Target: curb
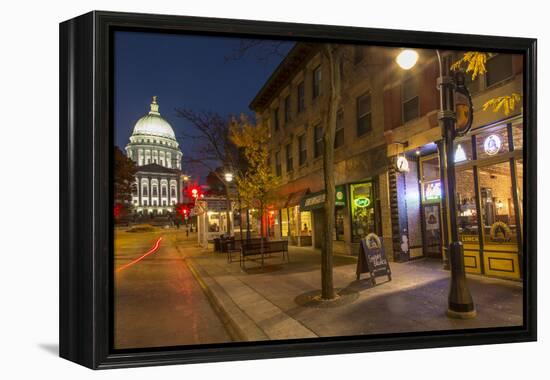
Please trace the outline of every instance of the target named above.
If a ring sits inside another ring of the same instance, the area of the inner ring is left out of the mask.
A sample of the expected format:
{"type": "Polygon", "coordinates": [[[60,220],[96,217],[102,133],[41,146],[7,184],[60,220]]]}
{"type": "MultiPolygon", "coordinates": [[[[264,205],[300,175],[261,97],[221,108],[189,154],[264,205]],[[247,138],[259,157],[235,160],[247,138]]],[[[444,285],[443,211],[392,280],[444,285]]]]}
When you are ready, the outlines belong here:
{"type": "Polygon", "coordinates": [[[256,323],[251,319],[235,304],[231,298],[219,284],[201,269],[199,265],[195,264],[192,258],[186,256],[185,260],[191,272],[217,314],[226,328],[233,341],[264,341],[270,339],[256,323]]]}

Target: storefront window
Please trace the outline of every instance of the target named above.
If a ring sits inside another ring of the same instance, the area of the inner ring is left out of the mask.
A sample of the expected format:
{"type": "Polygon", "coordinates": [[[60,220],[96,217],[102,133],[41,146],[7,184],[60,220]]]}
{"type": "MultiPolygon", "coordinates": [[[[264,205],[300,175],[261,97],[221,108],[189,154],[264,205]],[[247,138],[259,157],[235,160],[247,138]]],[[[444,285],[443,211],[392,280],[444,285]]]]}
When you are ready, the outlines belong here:
{"type": "Polygon", "coordinates": [[[365,182],[367,183],[355,184],[350,185],[352,220],[352,238],[353,242],[358,242],[369,233],[375,232],[374,198],[373,186],[372,182],[365,182]]]}
{"type": "Polygon", "coordinates": [[[344,211],[345,211],[343,207],[338,207],[336,208],[335,209],[335,240],[339,241],[343,241],[344,239],[344,211]]]}
{"type": "Polygon", "coordinates": [[[516,169],[517,179],[518,195],[519,203],[523,205],[523,159],[520,159],[516,161],[516,169]]]}
{"type": "Polygon", "coordinates": [[[297,222],[297,218],[298,206],[293,206],[295,207],[291,207],[288,209],[289,215],[289,220],[290,226],[289,224],[290,232],[290,236],[299,236],[297,222]]]}
{"type": "Polygon", "coordinates": [[[506,129],[506,125],[503,125],[498,128],[486,133],[480,134],[476,136],[476,143],[477,155],[478,159],[496,156],[496,155],[507,152],[509,151],[508,134],[506,129]]]}
{"type": "Polygon", "coordinates": [[[300,212],[301,227],[300,236],[310,236],[312,227],[311,220],[311,212],[309,211],[300,212]]]}
{"type": "Polygon", "coordinates": [[[422,160],[422,179],[425,181],[430,181],[435,180],[440,178],[439,164],[439,160],[437,156],[432,157],[427,159],[422,160]]]}
{"type": "Polygon", "coordinates": [[[481,194],[481,209],[484,233],[484,240],[487,245],[517,244],[517,229],[514,204],[512,192],[512,184],[510,166],[510,162],[504,162],[495,165],[479,168],[479,182],[481,194]]]}
{"type": "Polygon", "coordinates": [[[441,198],[442,194],[442,190],[440,178],[439,158],[435,155],[428,158],[421,160],[421,166],[422,184],[421,188],[422,194],[422,198],[423,202],[439,202],[441,198]]]}
{"type": "Polygon", "coordinates": [[[208,218],[208,231],[211,232],[220,232],[220,213],[211,211],[210,210],[207,214],[208,218]]]}
{"type": "Polygon", "coordinates": [[[473,173],[473,169],[468,169],[466,170],[461,170],[456,172],[456,190],[457,212],[457,222],[460,239],[465,243],[472,243],[479,244],[479,238],[477,217],[476,198],[473,173]]]}

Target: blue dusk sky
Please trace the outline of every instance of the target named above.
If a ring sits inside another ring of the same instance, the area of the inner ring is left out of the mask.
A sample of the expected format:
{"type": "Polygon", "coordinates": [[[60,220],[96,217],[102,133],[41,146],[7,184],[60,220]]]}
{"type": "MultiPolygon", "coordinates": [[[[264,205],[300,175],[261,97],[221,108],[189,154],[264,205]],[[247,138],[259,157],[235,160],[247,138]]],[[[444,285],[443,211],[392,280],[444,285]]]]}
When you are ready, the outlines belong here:
{"type": "MultiPolygon", "coordinates": [[[[197,141],[185,141],[181,136],[182,131],[192,132],[193,126],[175,115],[175,108],[187,108],[196,111],[213,111],[223,115],[246,113],[253,114],[247,106],[283,58],[278,55],[271,55],[268,60],[258,60],[253,53],[238,60],[226,61],[225,57],[229,55],[237,49],[241,39],[234,38],[117,31],[114,37],[114,110],[115,144],[122,149],[126,146],[134,125],[139,118],[149,112],[152,96],[156,95],[162,116],[171,124],[177,137],[184,156],[192,155],[197,141]]],[[[183,169],[194,177],[201,176],[203,181],[207,172],[199,167],[183,169]]],[[[288,49],[293,45],[289,42],[288,49]]]]}

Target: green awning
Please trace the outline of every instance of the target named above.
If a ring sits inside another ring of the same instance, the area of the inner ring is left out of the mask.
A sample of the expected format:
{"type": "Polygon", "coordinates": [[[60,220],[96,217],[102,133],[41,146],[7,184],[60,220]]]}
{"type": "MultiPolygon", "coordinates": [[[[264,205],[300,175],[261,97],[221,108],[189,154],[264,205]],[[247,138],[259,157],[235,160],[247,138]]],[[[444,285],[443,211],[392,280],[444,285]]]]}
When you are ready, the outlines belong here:
{"type": "MultiPolygon", "coordinates": [[[[326,199],[324,191],[314,193],[305,195],[302,199],[300,204],[301,208],[301,211],[309,211],[322,208],[324,207],[325,199],[326,199]]],[[[346,206],[346,194],[344,185],[340,185],[335,187],[335,206],[337,207],[346,206]]]]}

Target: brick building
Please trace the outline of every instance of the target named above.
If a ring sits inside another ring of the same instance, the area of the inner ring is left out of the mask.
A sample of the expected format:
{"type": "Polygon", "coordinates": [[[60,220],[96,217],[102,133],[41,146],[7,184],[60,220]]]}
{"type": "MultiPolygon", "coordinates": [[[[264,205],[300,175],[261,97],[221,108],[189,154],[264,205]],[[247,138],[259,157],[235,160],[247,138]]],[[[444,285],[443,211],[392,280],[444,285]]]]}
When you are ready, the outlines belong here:
{"type": "MultiPolygon", "coordinates": [[[[445,181],[441,181],[438,147],[442,138],[437,119],[439,100],[436,85],[438,70],[436,57],[433,50],[417,50],[420,57],[417,66],[407,71],[400,69],[394,61],[400,49],[368,46],[340,45],[337,52],[341,58],[342,98],[338,114],[334,152],[336,189],[334,252],[356,255],[359,241],[368,233],[375,231],[381,238],[391,260],[404,261],[424,257],[438,257],[444,261],[446,241],[445,181]]],[[[460,233],[465,246],[465,262],[468,271],[520,279],[522,179],[522,120],[520,107],[512,116],[480,110],[487,99],[514,92],[522,94],[522,57],[497,53],[487,61],[488,73],[468,82],[474,100],[474,127],[470,134],[456,143],[457,185],[460,233]]],[[[254,98],[250,105],[262,122],[268,123],[271,133],[271,164],[281,183],[279,190],[280,200],[272,205],[267,216],[272,237],[289,239],[290,244],[322,247],[324,189],[322,170],[322,113],[326,110],[328,91],[328,67],[317,44],[297,43],[254,98]]],[[[443,52],[458,57],[458,52],[443,52]]]]}

